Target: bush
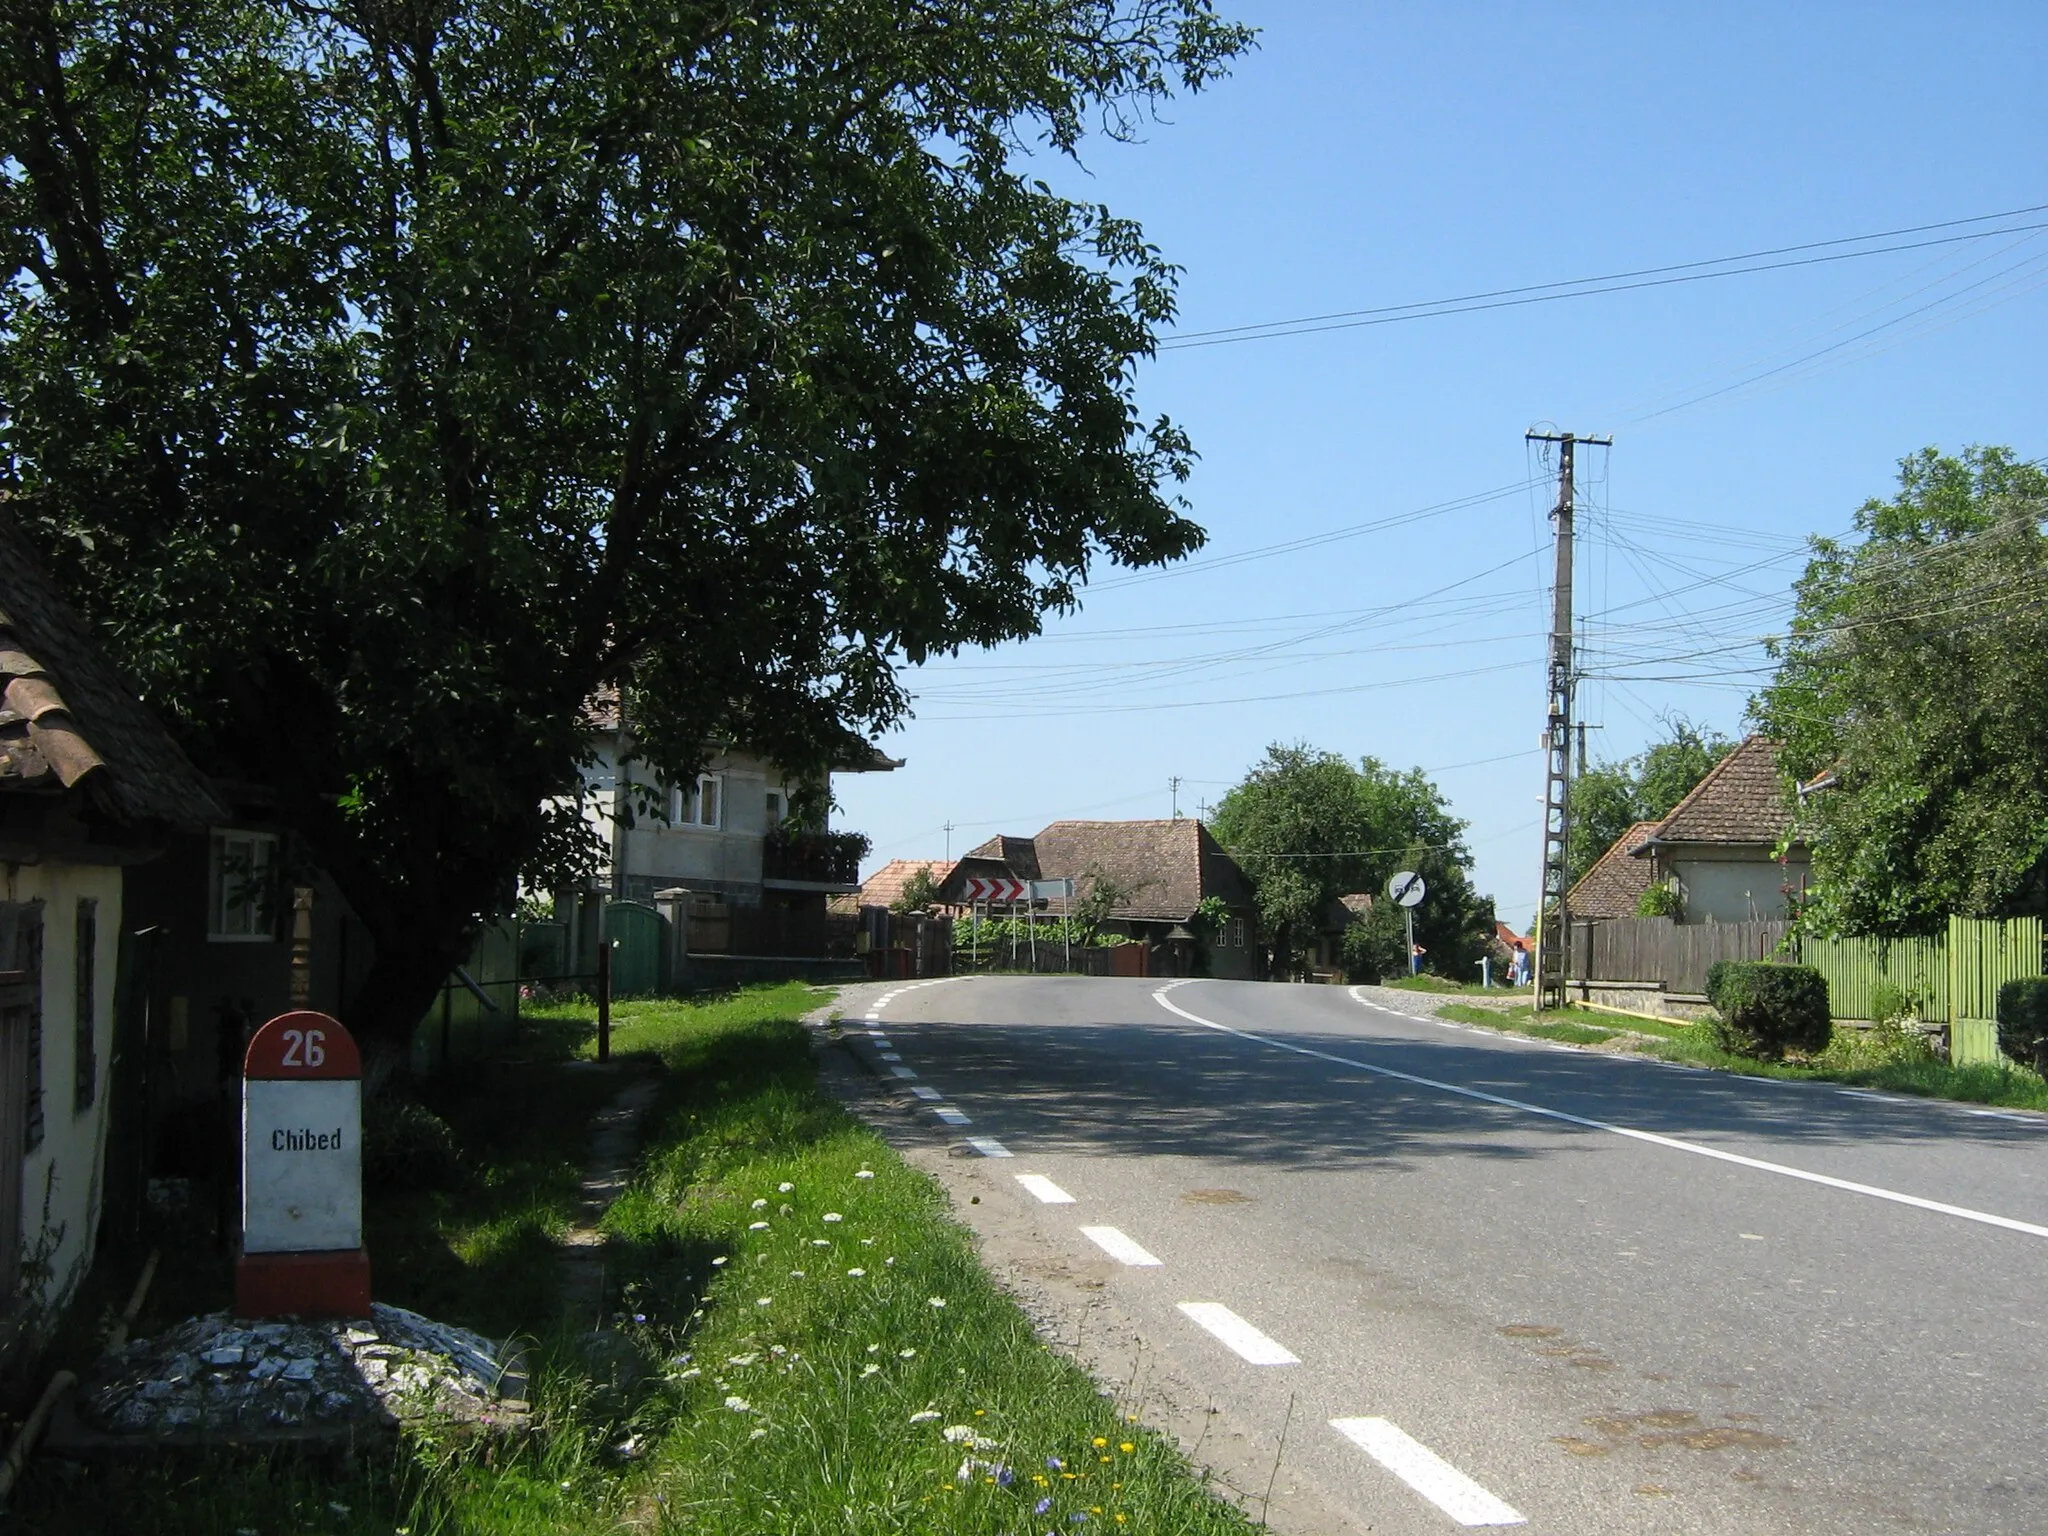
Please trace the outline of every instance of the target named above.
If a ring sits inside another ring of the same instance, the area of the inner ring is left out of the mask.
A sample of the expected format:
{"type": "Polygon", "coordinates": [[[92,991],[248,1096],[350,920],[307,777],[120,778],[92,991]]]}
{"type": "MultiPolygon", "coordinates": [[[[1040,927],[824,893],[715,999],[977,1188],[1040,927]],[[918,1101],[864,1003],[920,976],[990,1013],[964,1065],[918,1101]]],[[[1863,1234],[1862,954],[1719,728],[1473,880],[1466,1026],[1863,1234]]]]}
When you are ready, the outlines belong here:
{"type": "Polygon", "coordinates": [[[447,1122],[416,1101],[381,1094],[364,1107],[362,1176],[367,1185],[385,1188],[415,1187],[440,1188],[453,1180],[458,1168],[457,1141],[447,1122]]]}
{"type": "Polygon", "coordinates": [[[1708,995],[1719,1017],[1710,1026],[1715,1043],[1726,1051],[1759,1059],[1780,1060],[1788,1049],[1814,1055],[1828,1047],[1832,1030],[1825,979],[1811,967],[1767,962],[1721,961],[1710,968],[1707,978],[1708,995]]]}
{"type": "Polygon", "coordinates": [[[1676,880],[1666,880],[1650,885],[1639,899],[1636,911],[1638,917],[1666,917],[1676,919],[1683,916],[1683,902],[1676,880]]]}
{"type": "Polygon", "coordinates": [[[2005,1055],[2048,1075],[2048,976],[2007,981],[1998,990],[1996,1007],[1999,1048],[2005,1055]]]}
{"type": "Polygon", "coordinates": [[[1890,982],[1878,982],[1872,990],[1871,1017],[1873,1023],[1880,1026],[1893,1026],[1918,1017],[1918,1004],[1912,996],[1890,982]]]}

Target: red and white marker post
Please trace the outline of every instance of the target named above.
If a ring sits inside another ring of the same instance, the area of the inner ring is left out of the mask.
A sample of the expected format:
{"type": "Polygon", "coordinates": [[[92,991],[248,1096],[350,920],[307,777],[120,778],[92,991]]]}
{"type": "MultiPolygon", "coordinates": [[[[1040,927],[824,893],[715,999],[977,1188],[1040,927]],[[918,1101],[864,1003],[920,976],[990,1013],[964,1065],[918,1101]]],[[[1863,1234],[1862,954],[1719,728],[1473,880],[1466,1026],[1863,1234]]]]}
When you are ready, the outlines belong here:
{"type": "Polygon", "coordinates": [[[371,1306],[369,1261],[362,1240],[360,1055],[352,1037],[336,1019],[315,1011],[293,1011],[274,1018],[255,1033],[245,1055],[243,1099],[243,1246],[237,1262],[235,1312],[238,1317],[367,1317],[371,1306]]]}

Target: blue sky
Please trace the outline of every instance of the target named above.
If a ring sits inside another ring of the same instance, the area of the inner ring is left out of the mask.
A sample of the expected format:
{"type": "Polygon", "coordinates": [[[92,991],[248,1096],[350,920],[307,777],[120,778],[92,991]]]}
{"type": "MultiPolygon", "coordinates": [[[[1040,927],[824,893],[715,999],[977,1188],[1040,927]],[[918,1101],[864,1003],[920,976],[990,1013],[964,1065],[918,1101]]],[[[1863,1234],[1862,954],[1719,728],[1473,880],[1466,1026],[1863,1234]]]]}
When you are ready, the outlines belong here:
{"type": "MultiPolygon", "coordinates": [[[[1469,828],[1478,884],[1523,923],[1537,894],[1550,470],[1523,443],[1535,423],[1615,436],[1613,452],[1582,450],[1579,604],[1589,676],[1579,697],[1598,757],[1637,751],[1674,712],[1734,734],[1758,674],[1754,639],[1783,625],[1805,535],[1844,530],[1861,499],[1889,491],[1898,458],[1926,444],[2002,443],[2048,455],[2048,229],[1801,268],[1396,324],[1164,352],[1141,373],[1140,406],[1185,425],[1203,458],[1186,496],[1212,542],[1186,569],[1164,576],[1101,569],[1081,611],[1033,641],[934,664],[911,677],[918,713],[883,743],[904,770],[838,779],[839,825],[869,833],[879,863],[951,851],[1062,818],[1167,816],[1176,774],[1184,813],[1216,799],[1276,740],[1430,769],[1469,828]],[[1360,534],[1348,530],[1460,501],[1462,505],[1360,534]],[[1306,548],[1233,560],[1296,539],[1306,548]]],[[[1223,9],[1263,28],[1260,48],[1208,94],[1180,102],[1135,145],[1092,144],[1058,184],[1133,218],[1184,268],[1179,331],[1192,332],[1651,267],[2048,204],[2048,7],[2040,4],[1751,6],[1230,4],[1223,9]]]]}

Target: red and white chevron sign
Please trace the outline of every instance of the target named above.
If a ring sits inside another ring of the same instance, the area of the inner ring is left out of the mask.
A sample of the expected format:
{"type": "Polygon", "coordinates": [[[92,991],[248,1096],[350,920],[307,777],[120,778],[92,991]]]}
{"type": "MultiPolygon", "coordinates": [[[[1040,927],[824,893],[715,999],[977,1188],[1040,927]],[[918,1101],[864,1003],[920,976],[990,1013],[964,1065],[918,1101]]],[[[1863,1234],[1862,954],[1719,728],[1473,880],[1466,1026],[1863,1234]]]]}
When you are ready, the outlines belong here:
{"type": "Polygon", "coordinates": [[[963,887],[965,900],[970,903],[989,902],[1015,902],[1027,899],[1030,894],[1029,882],[1009,877],[973,876],[964,880],[963,887]]]}

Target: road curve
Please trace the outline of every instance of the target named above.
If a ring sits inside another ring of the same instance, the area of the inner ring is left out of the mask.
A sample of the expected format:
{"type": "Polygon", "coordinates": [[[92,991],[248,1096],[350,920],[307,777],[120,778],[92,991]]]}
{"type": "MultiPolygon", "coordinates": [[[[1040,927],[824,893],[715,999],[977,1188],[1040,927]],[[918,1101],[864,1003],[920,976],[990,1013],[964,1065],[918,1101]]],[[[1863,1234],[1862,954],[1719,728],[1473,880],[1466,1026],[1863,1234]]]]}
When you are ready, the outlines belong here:
{"type": "Polygon", "coordinates": [[[1180,1378],[1195,1383],[1313,1493],[1335,1529],[1405,1533],[1496,1526],[1579,1533],[2048,1532],[2048,1481],[2035,1446],[2048,1349],[2036,1300],[2048,1258],[2048,1121],[1807,1085],[1734,1078],[1449,1026],[1376,1008],[1343,988],[1071,978],[968,978],[848,992],[848,1023],[866,1060],[970,1160],[986,1199],[960,1213],[984,1231],[1021,1231],[1059,1264],[1094,1266],[1106,1295],[1180,1378]]]}

